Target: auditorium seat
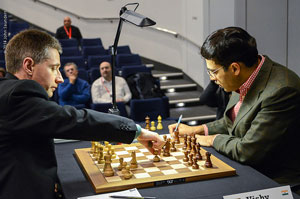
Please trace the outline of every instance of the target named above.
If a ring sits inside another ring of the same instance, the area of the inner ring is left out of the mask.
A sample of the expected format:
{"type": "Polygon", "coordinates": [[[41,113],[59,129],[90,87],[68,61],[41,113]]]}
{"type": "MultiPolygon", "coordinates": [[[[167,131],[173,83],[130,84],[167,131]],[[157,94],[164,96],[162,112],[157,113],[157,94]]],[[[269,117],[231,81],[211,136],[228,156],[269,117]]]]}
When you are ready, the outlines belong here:
{"type": "MultiPolygon", "coordinates": [[[[101,112],[108,113],[108,111],[111,107],[112,109],[112,103],[99,103],[95,104],[93,103],[90,105],[91,109],[101,112]]],[[[123,102],[117,102],[117,106],[120,112],[120,115],[124,117],[128,117],[128,114],[126,110],[125,105],[123,102]]]]}
{"type": "Polygon", "coordinates": [[[78,47],[78,41],[75,39],[59,39],[60,45],[61,43],[62,48],[69,47],[78,47]]]}
{"type": "Polygon", "coordinates": [[[88,73],[85,69],[79,68],[78,69],[78,76],[79,78],[84,80],[88,82],[89,82],[89,77],[88,73]]]}
{"type": "Polygon", "coordinates": [[[93,82],[100,77],[100,72],[99,68],[92,68],[88,71],[90,83],[92,85],[93,82]]]}
{"type": "Polygon", "coordinates": [[[86,68],[85,62],[83,56],[70,56],[68,57],[63,57],[59,58],[61,59],[61,65],[63,68],[65,64],[70,62],[74,62],[77,66],[79,68],[87,69],[86,68]]]}
{"type": "Polygon", "coordinates": [[[169,116],[169,112],[168,99],[165,95],[164,97],[160,98],[139,99],[132,99],[130,102],[130,118],[134,120],[135,121],[140,122],[145,121],[145,116],[149,116],[151,121],[156,120],[159,114],[163,119],[167,119],[169,116]]]}
{"type": "Polygon", "coordinates": [[[8,30],[9,34],[11,37],[21,31],[27,29],[29,29],[30,26],[29,25],[27,22],[21,22],[11,21],[10,23],[9,21],[8,30]]]}
{"type": "Polygon", "coordinates": [[[67,47],[63,48],[63,51],[61,55],[62,57],[75,56],[80,56],[82,55],[77,46],[75,47],[67,47]]]}
{"type": "Polygon", "coordinates": [[[89,46],[87,47],[82,47],[82,49],[83,55],[86,60],[88,60],[88,56],[101,56],[109,54],[107,53],[107,49],[106,51],[102,46],[89,46]]]}
{"type": "MultiPolygon", "coordinates": [[[[117,49],[117,54],[132,54],[129,46],[127,45],[123,45],[125,46],[118,46],[117,49]]],[[[109,53],[111,53],[111,45],[109,48],[109,53]]]]}
{"type": "Polygon", "coordinates": [[[91,46],[103,46],[102,42],[100,38],[82,38],[81,41],[81,45],[82,47],[91,46]]]}
{"type": "Polygon", "coordinates": [[[101,56],[89,56],[88,59],[88,63],[87,61],[88,67],[88,69],[95,68],[95,67],[99,68],[100,63],[104,62],[105,61],[111,63],[112,56],[110,55],[105,55],[101,56]]]}
{"type": "Polygon", "coordinates": [[[121,69],[121,71],[122,77],[126,79],[129,76],[133,74],[135,74],[141,72],[151,73],[151,69],[146,67],[145,65],[133,65],[129,66],[123,66],[121,69]]]}
{"type": "Polygon", "coordinates": [[[122,66],[135,65],[142,65],[142,62],[140,56],[137,54],[117,54],[116,59],[116,67],[121,68],[122,66]]]}

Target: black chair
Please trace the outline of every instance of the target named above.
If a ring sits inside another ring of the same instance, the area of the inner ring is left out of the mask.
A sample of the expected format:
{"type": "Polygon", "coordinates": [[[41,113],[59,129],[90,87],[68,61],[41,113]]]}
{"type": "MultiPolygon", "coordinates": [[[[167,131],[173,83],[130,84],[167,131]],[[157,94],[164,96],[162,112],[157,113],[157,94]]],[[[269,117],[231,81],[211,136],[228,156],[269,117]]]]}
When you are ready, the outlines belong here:
{"type": "Polygon", "coordinates": [[[5,55],[3,50],[0,50],[0,60],[4,60],[3,61],[5,60],[5,55]]]}
{"type": "Polygon", "coordinates": [[[146,116],[150,117],[150,120],[156,120],[159,115],[164,119],[168,118],[169,116],[169,109],[168,104],[168,100],[167,96],[162,98],[158,98],[140,99],[132,99],[130,102],[130,118],[134,120],[135,121],[140,122],[145,121],[146,116]]]}
{"type": "Polygon", "coordinates": [[[91,46],[103,46],[102,42],[100,38],[82,38],[81,41],[81,45],[82,47],[91,46]]]}
{"type": "MultiPolygon", "coordinates": [[[[108,113],[108,111],[111,107],[112,109],[112,103],[101,103],[93,104],[93,103],[90,105],[91,109],[101,112],[108,113]]],[[[120,115],[124,117],[128,117],[128,114],[126,110],[125,105],[123,102],[117,102],[117,106],[120,112],[120,115]]]]}
{"type": "Polygon", "coordinates": [[[89,83],[92,85],[93,82],[101,76],[99,68],[92,68],[88,71],[89,77],[89,83]]]}
{"type": "Polygon", "coordinates": [[[63,57],[59,58],[61,59],[61,65],[63,68],[65,64],[70,62],[74,62],[78,67],[79,68],[87,69],[86,68],[86,66],[85,61],[83,57],[84,56],[69,56],[67,57],[63,57]]]}
{"type": "Polygon", "coordinates": [[[12,36],[23,30],[28,29],[29,29],[30,26],[29,25],[27,22],[21,22],[11,21],[9,24],[8,28],[9,32],[8,30],[10,36],[12,36]]]}
{"type": "Polygon", "coordinates": [[[135,65],[131,66],[123,66],[121,69],[121,71],[122,77],[126,79],[129,76],[133,74],[135,74],[139,72],[151,73],[151,69],[146,67],[145,65],[135,65]]]}
{"type": "Polygon", "coordinates": [[[88,73],[85,69],[79,68],[78,69],[78,76],[79,78],[84,80],[88,82],[89,82],[89,77],[88,73]]]}
{"type": "Polygon", "coordinates": [[[95,68],[95,67],[99,68],[99,65],[103,62],[105,61],[111,63],[112,56],[110,55],[105,55],[101,56],[88,56],[88,62],[87,60],[88,69],[95,68]]]}
{"type": "Polygon", "coordinates": [[[86,60],[88,59],[88,56],[101,56],[106,55],[108,54],[107,50],[106,50],[101,46],[89,46],[87,47],[82,47],[82,49],[83,55],[86,60]]]}
{"type": "Polygon", "coordinates": [[[78,48],[79,47],[65,47],[64,46],[63,51],[61,55],[62,57],[75,56],[82,56],[81,50],[80,52],[78,48]]]}
{"type": "Polygon", "coordinates": [[[120,68],[124,66],[133,65],[142,65],[142,62],[140,56],[137,54],[117,54],[116,59],[116,67],[120,68]]]}
{"type": "Polygon", "coordinates": [[[61,43],[62,48],[69,47],[78,47],[78,41],[75,39],[59,39],[60,45],[61,43]]]}

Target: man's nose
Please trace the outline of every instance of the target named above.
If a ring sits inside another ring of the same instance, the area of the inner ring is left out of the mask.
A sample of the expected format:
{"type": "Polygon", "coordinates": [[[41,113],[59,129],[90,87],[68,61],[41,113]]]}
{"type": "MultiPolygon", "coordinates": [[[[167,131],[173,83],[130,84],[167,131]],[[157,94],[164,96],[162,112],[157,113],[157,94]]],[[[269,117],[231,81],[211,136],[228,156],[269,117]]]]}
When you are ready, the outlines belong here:
{"type": "Polygon", "coordinates": [[[63,83],[64,81],[60,71],[59,71],[57,76],[56,77],[55,81],[56,81],[57,84],[63,83]]]}

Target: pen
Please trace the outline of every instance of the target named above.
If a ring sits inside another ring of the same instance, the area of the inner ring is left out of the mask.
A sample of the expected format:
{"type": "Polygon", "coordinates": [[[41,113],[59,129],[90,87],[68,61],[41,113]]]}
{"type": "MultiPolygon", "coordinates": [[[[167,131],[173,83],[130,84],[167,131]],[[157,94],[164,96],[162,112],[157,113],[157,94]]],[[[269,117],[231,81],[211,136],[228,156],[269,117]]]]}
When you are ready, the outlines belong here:
{"type": "Polygon", "coordinates": [[[113,198],[117,198],[130,199],[156,199],[156,197],[144,197],[130,196],[123,196],[113,195],[109,197],[113,198]]]}
{"type": "Polygon", "coordinates": [[[176,132],[178,127],[180,123],[182,118],[182,113],[179,118],[175,129],[174,132],[176,132]]]}

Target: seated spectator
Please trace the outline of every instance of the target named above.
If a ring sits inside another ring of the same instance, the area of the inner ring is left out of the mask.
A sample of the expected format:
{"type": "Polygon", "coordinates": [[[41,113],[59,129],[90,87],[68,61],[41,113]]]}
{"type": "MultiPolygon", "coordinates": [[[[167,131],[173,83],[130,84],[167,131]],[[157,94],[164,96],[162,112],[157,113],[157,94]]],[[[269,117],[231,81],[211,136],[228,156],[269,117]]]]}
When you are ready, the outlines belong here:
{"type": "MultiPolygon", "coordinates": [[[[102,62],[100,65],[100,71],[101,77],[93,82],[91,91],[93,104],[94,103],[107,103],[112,102],[112,73],[111,66],[109,62],[102,62]]],[[[115,77],[116,93],[116,102],[122,102],[126,103],[131,99],[132,95],[128,86],[127,83],[124,78],[117,76],[115,77]]]]}
{"type": "Polygon", "coordinates": [[[200,96],[200,101],[198,102],[202,105],[206,105],[212,107],[217,107],[216,120],[217,120],[222,118],[229,100],[231,93],[232,92],[227,92],[213,81],[210,81],[210,82],[206,88],[203,91],[200,96]]]}
{"type": "Polygon", "coordinates": [[[69,39],[73,38],[77,39],[79,43],[82,37],[80,30],[75,26],[71,25],[72,22],[71,21],[70,16],[69,18],[68,16],[64,18],[64,26],[62,26],[57,29],[55,37],[58,39],[69,39]]]}
{"type": "Polygon", "coordinates": [[[67,78],[68,79],[65,79],[63,83],[59,84],[58,88],[59,102],[60,105],[73,105],[73,106],[81,104],[85,104],[89,102],[90,98],[90,86],[88,82],[82,79],[78,78],[78,72],[77,65],[74,63],[66,63],[64,67],[64,71],[67,78]]]}
{"type": "Polygon", "coordinates": [[[0,67],[0,78],[3,77],[5,77],[6,71],[4,68],[0,67]]]}

